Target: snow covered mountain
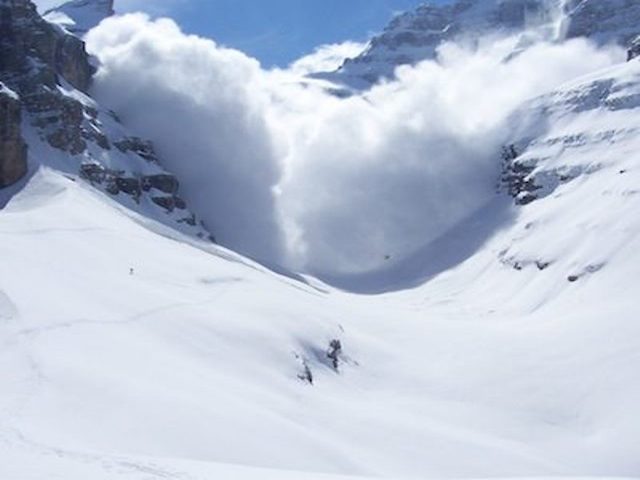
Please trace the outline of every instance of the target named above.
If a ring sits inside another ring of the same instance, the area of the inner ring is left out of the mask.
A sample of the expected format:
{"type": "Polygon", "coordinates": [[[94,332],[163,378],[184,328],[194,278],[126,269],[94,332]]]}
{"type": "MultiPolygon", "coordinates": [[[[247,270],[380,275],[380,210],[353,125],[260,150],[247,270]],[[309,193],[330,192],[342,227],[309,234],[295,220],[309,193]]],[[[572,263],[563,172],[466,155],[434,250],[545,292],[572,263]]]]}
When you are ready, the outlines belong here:
{"type": "Polygon", "coordinates": [[[383,78],[393,78],[395,67],[435,58],[439,46],[446,42],[454,41],[472,45],[485,35],[497,36],[523,32],[519,48],[524,48],[539,39],[558,41],[585,36],[600,44],[616,43],[627,47],[637,33],[640,20],[640,3],[632,0],[458,0],[454,3],[438,4],[427,2],[413,11],[397,16],[381,34],[372,39],[364,52],[355,58],[347,59],[338,72],[316,75],[357,89],[366,88],[383,78]]]}
{"type": "Polygon", "coordinates": [[[25,0],[1,0],[0,11],[2,26],[0,33],[0,52],[3,61],[0,67],[0,80],[3,85],[0,98],[6,124],[3,140],[4,147],[0,169],[0,184],[6,186],[16,182],[27,172],[27,165],[32,173],[41,166],[53,167],[75,180],[88,182],[115,197],[124,205],[187,232],[205,238],[210,235],[198,222],[194,214],[188,210],[185,202],[178,196],[179,182],[173,175],[163,169],[151,143],[129,133],[115,113],[101,108],[88,94],[94,69],[80,39],[41,18],[32,2],[25,0]],[[23,148],[25,141],[29,148],[23,148]]]}
{"type": "Polygon", "coordinates": [[[47,21],[59,25],[68,31],[79,36],[83,35],[89,30],[97,25],[104,19],[110,16],[114,15],[114,0],[71,0],[57,7],[48,10],[44,13],[44,17],[47,21]]]}
{"type": "MultiPolygon", "coordinates": [[[[640,332],[637,297],[640,255],[640,58],[579,77],[521,105],[509,118],[510,132],[501,151],[495,151],[495,196],[466,219],[412,257],[380,271],[326,283],[307,276],[271,270],[209,241],[207,231],[181,200],[179,179],[165,170],[151,142],[138,138],[118,116],[91,98],[92,68],[80,39],[41,19],[29,0],[0,0],[0,371],[0,479],[205,480],[215,478],[246,480],[345,480],[349,478],[630,478],[639,476],[640,332]]],[[[527,10],[504,10],[503,28],[534,22],[534,34],[546,35],[548,11],[529,1],[527,10]]],[[[633,37],[625,27],[605,35],[633,37]]],[[[395,21],[413,24],[413,13],[395,21]]],[[[630,17],[639,2],[627,2],[630,17]]]]}
{"type": "Polygon", "coordinates": [[[380,296],[356,295],[318,284],[311,286],[279,276],[218,247],[183,237],[117,204],[85,183],[70,180],[52,169],[42,169],[0,214],[4,268],[0,273],[4,380],[0,406],[0,468],[3,478],[45,478],[52,472],[65,472],[65,478],[196,478],[317,478],[317,471],[403,478],[600,475],[632,476],[638,473],[637,440],[640,429],[637,414],[640,335],[635,294],[639,265],[639,179],[637,90],[640,83],[640,62],[633,62],[566,85],[522,108],[517,125],[537,125],[535,139],[513,138],[522,163],[536,162],[535,183],[567,174],[572,178],[550,184],[539,198],[519,208],[502,196],[410,265],[414,268],[437,255],[450,264],[430,263],[433,277],[421,286],[380,296]],[[224,463],[308,472],[298,474],[224,466],[224,463]]]}

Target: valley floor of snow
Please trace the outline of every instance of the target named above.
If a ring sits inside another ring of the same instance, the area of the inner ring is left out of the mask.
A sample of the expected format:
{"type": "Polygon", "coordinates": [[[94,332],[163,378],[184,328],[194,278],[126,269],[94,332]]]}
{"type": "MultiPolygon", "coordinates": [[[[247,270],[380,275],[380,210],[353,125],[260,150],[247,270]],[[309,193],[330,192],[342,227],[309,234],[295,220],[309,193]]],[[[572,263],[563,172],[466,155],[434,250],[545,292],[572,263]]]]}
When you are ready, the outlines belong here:
{"type": "MultiPolygon", "coordinates": [[[[0,478],[4,480],[50,479],[339,479],[341,475],[399,478],[448,478],[586,476],[632,476],[640,473],[640,324],[637,317],[637,283],[638,219],[582,213],[579,195],[594,195],[594,190],[572,187],[574,209],[556,209],[563,198],[541,199],[535,209],[515,211],[510,226],[495,231],[468,256],[422,285],[378,295],[348,293],[315,281],[279,275],[215,245],[196,242],[128,210],[82,182],[42,166],[0,213],[0,369],[0,478]],[[504,249],[525,258],[530,245],[537,245],[539,259],[554,259],[548,269],[525,263],[514,269],[504,249]],[[332,340],[339,339],[343,348],[337,373],[326,355],[332,340]],[[536,227],[543,217],[545,239],[557,236],[556,243],[534,238],[536,227]],[[314,384],[303,381],[307,366],[314,384]],[[547,210],[566,214],[544,218],[547,210]],[[580,236],[580,249],[571,245],[580,236]]],[[[616,210],[620,201],[637,213],[638,196],[618,195],[610,184],[598,207],[616,210]]],[[[603,170],[600,186],[607,175],[619,183],[619,173],[603,170]]],[[[452,240],[449,248],[465,250],[452,240]]]]}

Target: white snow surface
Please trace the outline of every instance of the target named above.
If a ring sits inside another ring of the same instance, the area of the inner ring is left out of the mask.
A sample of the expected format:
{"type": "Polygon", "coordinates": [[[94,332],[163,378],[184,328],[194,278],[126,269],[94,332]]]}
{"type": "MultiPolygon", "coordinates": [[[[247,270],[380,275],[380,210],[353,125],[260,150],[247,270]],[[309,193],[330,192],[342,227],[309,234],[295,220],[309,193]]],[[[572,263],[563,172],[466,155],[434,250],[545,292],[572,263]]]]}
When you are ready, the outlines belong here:
{"type": "Polygon", "coordinates": [[[19,95],[14,91],[5,85],[4,83],[0,82],[0,95],[5,95],[15,100],[19,100],[19,95]]]}
{"type": "MultiPolygon", "coordinates": [[[[284,271],[276,273],[240,255],[176,230],[148,206],[108,196],[77,178],[78,161],[48,147],[25,125],[32,171],[24,183],[0,193],[0,372],[0,480],[195,480],[216,478],[246,480],[343,480],[354,478],[630,478],[640,476],[640,311],[637,301],[640,255],[640,61],[635,60],[576,79],[522,105],[510,117],[509,141],[532,170],[540,199],[519,208],[504,193],[478,202],[477,210],[409,258],[372,273],[320,280],[284,271]],[[331,341],[339,339],[343,348],[336,371],[327,355],[331,341]]],[[[160,168],[112,151],[108,166],[154,172],[160,168]]],[[[109,132],[125,128],[105,118],[109,132]]],[[[92,146],[85,159],[104,154],[92,146]]]]}
{"type": "Polygon", "coordinates": [[[505,477],[638,476],[640,472],[640,383],[640,328],[637,297],[640,268],[640,149],[638,97],[640,62],[631,62],[570,83],[522,107],[514,117],[514,141],[537,165],[543,179],[560,169],[571,169],[572,179],[552,186],[543,198],[518,209],[502,195],[412,260],[379,278],[354,278],[350,290],[387,291],[376,295],[350,293],[309,278],[279,275],[222,248],[187,237],[123,207],[90,186],[43,165],[0,213],[0,370],[0,479],[41,479],[331,479],[320,474],[399,478],[486,478],[505,477]],[[337,373],[325,355],[332,339],[340,339],[344,350],[337,373]],[[313,386],[300,379],[306,363],[313,376],[313,386]]]}

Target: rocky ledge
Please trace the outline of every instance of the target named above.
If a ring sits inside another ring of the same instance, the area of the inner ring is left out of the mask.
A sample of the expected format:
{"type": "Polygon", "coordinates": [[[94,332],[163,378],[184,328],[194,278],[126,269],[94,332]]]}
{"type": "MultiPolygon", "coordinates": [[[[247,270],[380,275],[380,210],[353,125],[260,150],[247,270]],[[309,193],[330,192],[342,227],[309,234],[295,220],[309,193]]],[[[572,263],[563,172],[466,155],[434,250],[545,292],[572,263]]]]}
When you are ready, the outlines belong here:
{"type": "MultiPolygon", "coordinates": [[[[70,176],[77,176],[115,198],[118,202],[189,234],[202,238],[213,238],[204,226],[189,209],[179,193],[179,181],[163,168],[152,143],[130,134],[114,112],[102,108],[90,95],[89,89],[94,71],[82,40],[64,28],[43,19],[30,0],[0,0],[0,116],[0,188],[11,185],[27,172],[27,146],[22,137],[29,138],[29,162],[50,165],[70,176]]],[[[66,6],[80,8],[87,4],[112,10],[112,2],[105,0],[79,0],[71,2],[66,6]]]]}
{"type": "Polygon", "coordinates": [[[21,130],[21,108],[19,98],[15,93],[0,83],[0,188],[8,186],[14,183],[24,176],[27,171],[27,146],[22,137],[21,130]]]}

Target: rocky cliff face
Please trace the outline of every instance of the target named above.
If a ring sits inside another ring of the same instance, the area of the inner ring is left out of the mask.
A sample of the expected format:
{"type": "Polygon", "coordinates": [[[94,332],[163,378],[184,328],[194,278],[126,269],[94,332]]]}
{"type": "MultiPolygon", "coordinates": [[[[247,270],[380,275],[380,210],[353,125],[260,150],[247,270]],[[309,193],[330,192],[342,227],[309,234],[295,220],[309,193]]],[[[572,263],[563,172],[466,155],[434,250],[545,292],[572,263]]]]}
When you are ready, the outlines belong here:
{"type": "Polygon", "coordinates": [[[40,128],[52,146],[66,150],[72,153],[80,153],[85,147],[81,125],[83,118],[83,110],[80,104],[61,92],[63,84],[86,93],[89,87],[93,70],[90,64],[82,41],[76,37],[65,33],[41,18],[32,2],[28,0],[5,0],[0,5],[0,80],[19,95],[21,105],[31,116],[32,123],[40,128]]]}
{"type": "Polygon", "coordinates": [[[392,78],[396,66],[416,63],[422,60],[435,58],[437,49],[442,43],[454,40],[474,44],[480,36],[489,32],[507,34],[527,30],[534,30],[537,34],[548,38],[554,36],[556,27],[554,20],[559,16],[561,9],[560,0],[459,0],[454,3],[444,5],[427,2],[416,9],[398,16],[390,23],[380,35],[373,38],[364,52],[357,57],[347,60],[335,74],[321,77],[337,80],[357,88],[368,86],[382,78],[392,78]]]}
{"type": "MultiPolygon", "coordinates": [[[[597,75],[565,85],[524,105],[519,111],[513,114],[511,123],[514,127],[513,143],[505,148],[503,154],[503,171],[500,181],[501,189],[513,196],[517,204],[523,205],[573,189],[600,176],[609,176],[612,182],[629,183],[625,190],[615,192],[625,196],[634,197],[640,192],[628,178],[629,164],[633,162],[639,145],[640,105],[640,71],[636,62],[621,64],[597,75]],[[536,138],[530,139],[533,131],[541,133],[536,138]],[[563,128],[551,128],[559,124],[563,128]]],[[[603,195],[610,195],[608,189],[603,195]]]]}
{"type": "Polygon", "coordinates": [[[628,61],[630,61],[634,59],[635,58],[640,56],[640,35],[633,40],[632,40],[628,49],[628,61]]]}
{"type": "MultiPolygon", "coordinates": [[[[94,69],[91,65],[82,40],[59,26],[49,23],[39,15],[34,4],[28,0],[0,0],[0,80],[5,86],[0,99],[0,114],[3,120],[0,136],[0,187],[12,184],[26,172],[26,146],[22,138],[28,137],[30,162],[52,166],[74,178],[83,179],[127,206],[188,233],[202,237],[210,236],[179,195],[178,180],[164,169],[151,143],[130,134],[115,113],[104,109],[90,97],[89,90],[94,69]]],[[[70,1],[76,8],[85,3],[113,7],[112,2],[70,1]]]]}
{"type": "Polygon", "coordinates": [[[28,0],[3,0],[0,4],[0,72],[9,85],[13,84],[22,92],[30,94],[54,87],[61,77],[78,90],[85,92],[89,87],[93,70],[88,60],[83,42],[75,36],[66,34],[40,17],[34,4],[28,0]]]}
{"type": "MultiPolygon", "coordinates": [[[[26,149],[22,140],[21,110],[37,115],[56,110],[65,110],[61,97],[57,91],[58,85],[63,81],[80,90],[86,91],[89,87],[93,70],[88,61],[82,41],[70,35],[65,35],[55,27],[40,18],[32,2],[25,0],[1,0],[0,5],[0,81],[6,86],[5,92],[14,91],[14,95],[2,95],[3,135],[2,147],[3,171],[1,186],[6,186],[18,180],[26,170],[26,149]]],[[[49,123],[52,143],[59,142],[67,128],[64,116],[55,118],[51,115],[49,123]]]]}
{"type": "Polygon", "coordinates": [[[27,147],[21,133],[21,109],[19,100],[16,94],[8,89],[0,83],[0,188],[8,186],[14,183],[24,176],[27,170],[27,147]]]}
{"type": "Polygon", "coordinates": [[[414,10],[396,17],[381,34],[373,38],[364,52],[355,58],[348,59],[338,71],[317,76],[358,89],[368,87],[382,78],[392,78],[398,65],[413,64],[423,60],[435,58],[437,49],[442,43],[453,40],[473,45],[480,37],[490,32],[507,34],[522,33],[521,45],[526,45],[536,38],[557,41],[579,37],[587,37],[600,44],[616,43],[626,47],[640,31],[640,0],[459,0],[451,4],[441,5],[428,2],[414,10]]]}
{"type": "Polygon", "coordinates": [[[640,31],[640,1],[636,0],[567,0],[564,5],[563,32],[566,38],[587,37],[600,44],[616,43],[625,47],[640,31]]]}

